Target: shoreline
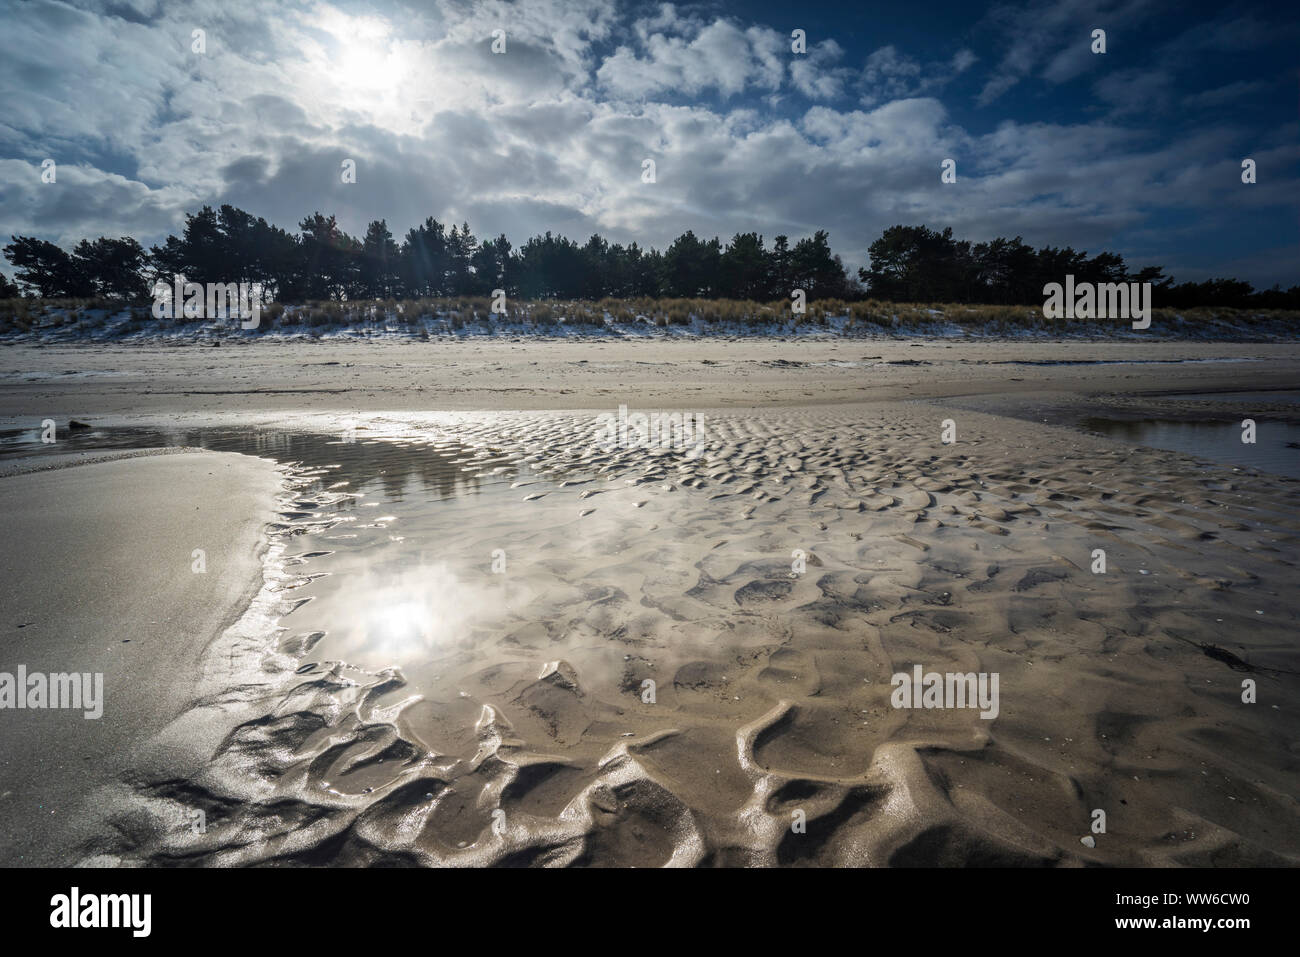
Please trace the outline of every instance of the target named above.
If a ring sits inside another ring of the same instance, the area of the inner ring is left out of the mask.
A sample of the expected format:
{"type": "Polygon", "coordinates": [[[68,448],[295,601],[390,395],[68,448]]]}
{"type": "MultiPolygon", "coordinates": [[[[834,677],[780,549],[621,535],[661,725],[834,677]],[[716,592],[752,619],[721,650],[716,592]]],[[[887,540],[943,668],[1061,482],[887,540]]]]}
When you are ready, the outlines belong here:
{"type": "Polygon", "coordinates": [[[0,860],[10,864],[67,863],[90,820],[80,805],[86,794],[130,768],[132,756],[149,737],[190,706],[198,682],[193,668],[220,634],[243,615],[261,583],[268,540],[264,532],[280,487],[280,472],[267,460],[194,450],[178,450],[174,453],[109,456],[86,462],[64,462],[51,469],[5,474],[0,481],[11,536],[23,546],[7,550],[2,564],[5,620],[4,671],[23,664],[32,672],[101,674],[104,688],[103,714],[95,721],[69,710],[16,710],[5,713],[3,812],[9,825],[0,841],[0,860]],[[195,572],[194,548],[204,551],[203,573],[195,572]]]}

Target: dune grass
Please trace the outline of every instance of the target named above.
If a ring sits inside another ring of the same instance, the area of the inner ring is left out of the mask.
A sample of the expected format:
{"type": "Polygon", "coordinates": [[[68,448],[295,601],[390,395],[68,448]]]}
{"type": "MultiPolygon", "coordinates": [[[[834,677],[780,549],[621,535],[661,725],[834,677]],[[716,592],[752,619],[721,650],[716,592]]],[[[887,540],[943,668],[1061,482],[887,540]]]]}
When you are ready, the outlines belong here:
{"type": "MultiPolygon", "coordinates": [[[[1042,308],[1025,306],[890,302],[870,299],[850,302],[830,299],[810,301],[802,313],[794,313],[790,301],[643,298],[578,301],[508,299],[497,313],[488,297],[438,298],[268,303],[261,310],[258,332],[300,332],[315,336],[352,331],[405,333],[425,339],[439,335],[507,329],[548,335],[564,330],[583,333],[640,329],[719,331],[731,334],[814,333],[853,335],[952,333],[978,335],[1011,335],[1028,332],[1043,335],[1086,334],[1124,320],[1069,320],[1044,318],[1042,308]]],[[[56,330],[65,338],[70,326],[80,332],[146,336],[210,326],[216,333],[227,327],[222,319],[155,319],[149,306],[98,299],[45,300],[20,298],[0,301],[0,336],[22,336],[56,330]]],[[[1300,334],[1300,311],[1216,308],[1153,309],[1152,327],[1173,335],[1203,335],[1300,334]]]]}

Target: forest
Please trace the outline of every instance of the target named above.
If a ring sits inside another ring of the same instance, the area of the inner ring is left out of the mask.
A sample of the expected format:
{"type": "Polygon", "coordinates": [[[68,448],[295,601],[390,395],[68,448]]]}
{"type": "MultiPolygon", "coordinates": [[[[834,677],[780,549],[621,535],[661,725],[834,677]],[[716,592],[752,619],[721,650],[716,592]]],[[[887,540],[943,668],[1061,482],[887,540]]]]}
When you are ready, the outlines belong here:
{"type": "Polygon", "coordinates": [[[1150,282],[1159,307],[1300,308],[1300,286],[1256,290],[1249,282],[1228,278],[1176,284],[1158,265],[1132,270],[1118,254],[1103,251],[1092,256],[1069,247],[1033,247],[1018,237],[976,242],[954,238],[952,229],[900,224],[889,227],[867,248],[868,264],[851,277],[823,229],[796,241],[778,234],[768,246],[759,233],[736,233],[727,243],[683,232],[665,250],[613,243],[596,233],[583,243],[547,232],[514,247],[505,235],[479,240],[466,222],[448,227],[430,216],[397,240],[383,219],[370,222],[363,237],[348,236],[334,217],[315,212],[301,221],[296,235],[228,204],[187,214],[182,232],[147,250],[133,237],[82,239],[70,251],[34,236],[13,236],[3,250],[17,283],[0,274],[0,300],[25,296],[46,299],[98,298],[132,304],[150,301],[154,282],[171,283],[175,274],[197,283],[260,283],[269,301],[288,303],[486,296],[501,288],[509,297],[532,301],[662,298],[785,301],[799,288],[809,300],[920,302],[1016,305],[1042,304],[1044,286],[1072,274],[1077,282],[1150,282]]]}

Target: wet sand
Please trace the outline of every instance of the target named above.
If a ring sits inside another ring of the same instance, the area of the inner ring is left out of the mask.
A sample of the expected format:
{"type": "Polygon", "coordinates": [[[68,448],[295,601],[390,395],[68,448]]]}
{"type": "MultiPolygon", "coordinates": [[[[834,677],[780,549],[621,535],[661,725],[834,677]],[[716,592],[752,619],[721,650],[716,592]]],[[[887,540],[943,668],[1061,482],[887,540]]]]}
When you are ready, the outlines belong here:
{"type": "Polygon", "coordinates": [[[98,415],[104,427],[244,422],[351,436],[360,446],[285,453],[301,465],[280,496],[260,613],[277,612],[276,626],[212,644],[198,666],[214,677],[223,654],[242,664],[153,738],[150,762],[96,792],[104,817],[70,853],[88,863],[535,865],[1293,865],[1300,861],[1295,570],[1298,556],[1297,481],[1085,435],[1074,424],[1098,408],[1144,410],[1166,393],[1295,387],[1296,347],[1156,344],[1143,352],[1106,344],[966,346],[857,343],[706,343],[672,354],[661,344],[622,344],[599,370],[591,344],[484,344],[485,355],[405,353],[394,345],[257,346],[153,356],[113,350],[8,350],[3,365],[37,375],[4,379],[0,406],[17,426],[36,414],[98,415]],[[710,435],[706,454],[597,447],[592,410],[687,408],[699,397],[710,435]],[[891,706],[891,676],[919,664],[927,671],[998,674],[1001,700],[993,721],[970,709],[905,710],[891,706]],[[448,465],[484,483],[479,494],[447,501],[437,490],[448,465]],[[202,726],[209,751],[169,765],[167,744],[202,726]],[[202,835],[174,825],[195,807],[208,816],[202,835]],[[1242,703],[1242,681],[1256,683],[1258,702],[1242,703]],[[1106,811],[1106,832],[1090,832],[1095,810],[1106,811]],[[843,367],[844,349],[874,357],[843,367]],[[1106,572],[1094,573],[1096,548],[1106,549],[1106,572]],[[945,419],[956,425],[956,443],[941,440],[945,419]],[[77,367],[124,375],[64,375],[77,367]]]}
{"type": "Polygon", "coordinates": [[[82,806],[93,789],[128,772],[140,745],[195,702],[199,662],[212,639],[241,616],[260,582],[264,532],[281,479],[273,463],[252,457],[194,451],[165,455],[142,455],[0,477],[0,507],[5,515],[6,543],[0,565],[4,614],[2,671],[103,673],[102,715],[87,720],[82,710],[4,710],[0,763],[0,865],[70,864],[70,849],[104,822],[82,806]],[[193,572],[195,548],[205,550],[205,573],[193,572]]]}

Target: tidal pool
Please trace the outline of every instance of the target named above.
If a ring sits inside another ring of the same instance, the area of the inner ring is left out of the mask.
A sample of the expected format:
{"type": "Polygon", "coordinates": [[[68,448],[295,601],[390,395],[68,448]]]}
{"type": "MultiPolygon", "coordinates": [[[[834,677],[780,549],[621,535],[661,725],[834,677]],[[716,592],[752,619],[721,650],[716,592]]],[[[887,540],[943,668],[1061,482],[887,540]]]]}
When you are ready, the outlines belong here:
{"type": "Polygon", "coordinates": [[[1300,426],[1256,418],[1256,442],[1252,444],[1242,442],[1243,430],[1240,421],[1136,420],[1101,418],[1087,418],[1080,423],[1085,429],[1137,445],[1171,450],[1240,468],[1250,468],[1300,478],[1300,426]]]}
{"type": "Polygon", "coordinates": [[[194,447],[266,457],[291,468],[292,493],[281,500],[272,530],[285,546],[283,561],[292,573],[284,594],[291,607],[282,620],[287,646],[303,656],[305,674],[327,659],[366,669],[406,666],[445,654],[471,634],[475,622],[486,614],[499,613],[520,591],[507,594],[504,573],[511,558],[518,562],[520,537],[552,510],[542,499],[557,484],[498,454],[448,441],[248,428],[213,427],[188,429],[100,428],[61,432],[58,443],[42,443],[39,429],[0,431],[0,458],[168,447],[194,447]],[[501,529],[499,550],[490,546],[494,527],[501,529]]]}

